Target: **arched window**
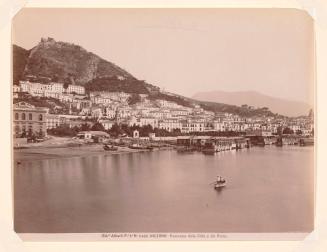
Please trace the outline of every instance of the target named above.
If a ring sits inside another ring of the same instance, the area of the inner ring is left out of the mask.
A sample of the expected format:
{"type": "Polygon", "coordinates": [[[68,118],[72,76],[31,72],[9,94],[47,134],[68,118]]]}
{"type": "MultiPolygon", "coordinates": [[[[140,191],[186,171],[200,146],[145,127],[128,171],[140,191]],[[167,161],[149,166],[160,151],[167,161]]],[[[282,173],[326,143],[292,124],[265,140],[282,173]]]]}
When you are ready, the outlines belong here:
{"type": "Polygon", "coordinates": [[[22,120],[25,120],[26,118],[25,113],[22,113],[22,120]]]}
{"type": "Polygon", "coordinates": [[[15,120],[19,120],[19,114],[17,113],[15,113],[15,120]]]}
{"type": "Polygon", "coordinates": [[[42,121],[43,119],[43,115],[41,113],[39,116],[39,121],[42,121]]]}
{"type": "Polygon", "coordinates": [[[32,120],[32,113],[29,113],[29,120],[32,120]]]}

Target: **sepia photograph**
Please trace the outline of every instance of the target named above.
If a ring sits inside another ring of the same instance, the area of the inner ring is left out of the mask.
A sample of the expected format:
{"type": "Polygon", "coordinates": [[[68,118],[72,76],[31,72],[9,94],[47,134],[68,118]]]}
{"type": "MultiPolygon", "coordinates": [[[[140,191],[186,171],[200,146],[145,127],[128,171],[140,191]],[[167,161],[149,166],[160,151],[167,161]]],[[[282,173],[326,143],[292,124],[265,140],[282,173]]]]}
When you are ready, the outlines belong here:
{"type": "Polygon", "coordinates": [[[101,237],[111,239],[218,240],[233,234],[245,234],[254,239],[250,234],[303,234],[302,238],[315,229],[315,42],[314,20],[307,12],[295,9],[163,8],[22,8],[12,20],[12,98],[11,116],[14,231],[19,234],[48,234],[97,233],[101,237]]]}

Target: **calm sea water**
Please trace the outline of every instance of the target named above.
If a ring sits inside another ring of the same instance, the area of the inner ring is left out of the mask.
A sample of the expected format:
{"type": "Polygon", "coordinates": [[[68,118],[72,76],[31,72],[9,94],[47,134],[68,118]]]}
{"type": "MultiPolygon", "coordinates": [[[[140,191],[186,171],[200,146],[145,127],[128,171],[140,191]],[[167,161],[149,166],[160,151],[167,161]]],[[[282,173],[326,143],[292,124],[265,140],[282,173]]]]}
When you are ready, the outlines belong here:
{"type": "Polygon", "coordinates": [[[228,232],[305,232],[313,230],[314,201],[314,156],[312,147],[284,147],[280,148],[272,146],[247,150],[225,152],[214,155],[205,155],[201,153],[187,154],[180,154],[175,151],[158,151],[107,156],[101,155],[82,158],[54,159],[29,162],[23,162],[14,169],[15,231],[20,232],[39,232],[43,233],[60,232],[228,232]],[[215,179],[216,175],[221,175],[227,179],[227,187],[218,192],[209,183],[215,179]]]}

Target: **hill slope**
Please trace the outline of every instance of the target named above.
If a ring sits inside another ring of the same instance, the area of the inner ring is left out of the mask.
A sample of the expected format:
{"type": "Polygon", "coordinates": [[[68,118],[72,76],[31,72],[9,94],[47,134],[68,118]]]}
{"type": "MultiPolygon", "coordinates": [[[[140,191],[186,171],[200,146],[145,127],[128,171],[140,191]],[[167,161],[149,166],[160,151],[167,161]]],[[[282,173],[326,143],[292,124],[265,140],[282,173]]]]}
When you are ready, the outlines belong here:
{"type": "Polygon", "coordinates": [[[175,102],[181,105],[191,107],[196,103],[205,109],[216,112],[224,112],[237,114],[245,116],[250,116],[263,115],[270,116],[274,114],[268,110],[249,110],[233,105],[228,105],[229,101],[217,103],[213,102],[202,102],[175,94],[171,94],[161,93],[159,87],[150,84],[136,78],[126,71],[112,63],[107,61],[77,45],[64,42],[58,42],[51,38],[40,40],[39,44],[30,50],[26,50],[17,46],[13,45],[13,75],[14,83],[17,84],[19,80],[28,79],[41,82],[47,82],[51,81],[76,84],[85,86],[86,91],[103,91],[122,92],[144,94],[149,94],[149,98],[152,100],[162,99],[175,102]]]}
{"type": "Polygon", "coordinates": [[[19,79],[20,81],[23,77],[23,73],[27,62],[28,57],[30,52],[27,50],[18,46],[14,45],[13,46],[12,48],[13,52],[13,82],[16,86],[19,82],[19,79]]]}
{"type": "MultiPolygon", "coordinates": [[[[62,82],[67,81],[67,79],[76,84],[82,85],[96,78],[118,76],[122,76],[126,78],[133,78],[133,76],[124,70],[112,63],[107,61],[92,53],[87,51],[81,47],[70,43],[58,42],[51,38],[41,39],[40,43],[29,51],[24,70],[21,75],[25,77],[29,75],[47,77],[56,81],[62,82]]],[[[15,56],[20,57],[20,54],[15,56]]]]}
{"type": "Polygon", "coordinates": [[[291,101],[284,99],[269,96],[253,91],[235,92],[213,91],[211,92],[200,92],[194,95],[193,98],[199,100],[205,101],[226,103],[239,106],[246,104],[250,106],[259,107],[267,107],[275,113],[282,114],[288,116],[294,116],[307,115],[310,109],[309,105],[303,102],[291,101]]]}

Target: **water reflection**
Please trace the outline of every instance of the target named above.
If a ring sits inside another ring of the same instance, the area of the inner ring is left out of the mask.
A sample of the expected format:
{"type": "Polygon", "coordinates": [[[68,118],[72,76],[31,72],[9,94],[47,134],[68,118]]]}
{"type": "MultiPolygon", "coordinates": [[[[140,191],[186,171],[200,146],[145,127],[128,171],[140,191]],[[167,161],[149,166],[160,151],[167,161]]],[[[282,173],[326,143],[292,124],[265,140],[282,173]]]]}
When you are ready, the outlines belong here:
{"type": "Polygon", "coordinates": [[[198,153],[182,155],[172,151],[159,151],[107,156],[101,155],[88,157],[27,162],[15,166],[14,182],[15,190],[15,229],[19,232],[274,232],[307,231],[311,229],[313,224],[313,149],[300,147],[282,148],[267,147],[248,150],[224,152],[213,155],[205,155],[198,153]],[[215,190],[210,184],[218,174],[227,179],[227,186],[221,190],[215,190]]]}

